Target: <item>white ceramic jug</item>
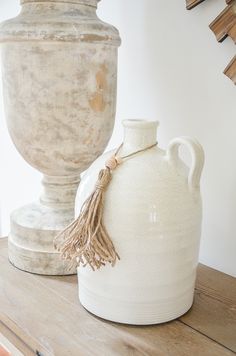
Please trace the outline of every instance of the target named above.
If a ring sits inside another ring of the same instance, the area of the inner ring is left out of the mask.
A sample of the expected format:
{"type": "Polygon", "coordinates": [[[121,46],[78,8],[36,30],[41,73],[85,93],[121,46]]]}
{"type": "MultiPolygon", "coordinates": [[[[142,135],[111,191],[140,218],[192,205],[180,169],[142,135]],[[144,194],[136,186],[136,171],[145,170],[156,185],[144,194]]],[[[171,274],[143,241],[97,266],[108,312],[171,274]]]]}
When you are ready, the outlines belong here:
{"type": "MultiPolygon", "coordinates": [[[[204,153],[198,142],[188,137],[180,137],[171,141],[166,151],[162,150],[158,146],[136,155],[125,161],[113,172],[111,181],[105,193],[104,210],[104,223],[121,259],[114,267],[107,265],[94,272],[89,266],[78,268],[79,288],[79,300],[86,309],[100,317],[117,322],[133,324],[151,324],[165,322],[178,317],[186,312],[192,306],[201,231],[202,208],[199,183],[204,161],[204,153]],[[192,161],[190,170],[179,157],[178,152],[179,145],[184,145],[190,150],[192,161]]],[[[120,152],[122,156],[150,146],[156,142],[156,133],[158,122],[139,120],[125,120],[123,123],[125,131],[123,148],[120,152]]],[[[76,200],[76,212],[78,216],[82,204],[92,191],[96,182],[99,170],[103,168],[105,162],[113,152],[108,152],[97,159],[86,172],[79,187],[76,200]]]]}

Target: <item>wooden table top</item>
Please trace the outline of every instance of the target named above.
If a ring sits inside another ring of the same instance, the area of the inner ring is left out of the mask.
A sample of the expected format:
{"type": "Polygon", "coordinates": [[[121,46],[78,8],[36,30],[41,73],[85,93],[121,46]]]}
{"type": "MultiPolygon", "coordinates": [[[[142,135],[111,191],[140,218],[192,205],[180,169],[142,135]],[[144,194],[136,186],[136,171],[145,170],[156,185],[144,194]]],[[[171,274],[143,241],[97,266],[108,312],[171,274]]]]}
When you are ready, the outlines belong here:
{"type": "Polygon", "coordinates": [[[30,355],[83,356],[126,356],[130,355],[155,356],[220,356],[236,354],[236,279],[203,265],[199,265],[194,304],[189,312],[177,320],[163,324],[152,326],[131,326],[105,321],[90,314],[81,306],[78,300],[76,276],[58,277],[51,277],[35,275],[18,270],[9,263],[7,257],[7,239],[0,239],[0,333],[8,338],[26,356],[30,355]]]}

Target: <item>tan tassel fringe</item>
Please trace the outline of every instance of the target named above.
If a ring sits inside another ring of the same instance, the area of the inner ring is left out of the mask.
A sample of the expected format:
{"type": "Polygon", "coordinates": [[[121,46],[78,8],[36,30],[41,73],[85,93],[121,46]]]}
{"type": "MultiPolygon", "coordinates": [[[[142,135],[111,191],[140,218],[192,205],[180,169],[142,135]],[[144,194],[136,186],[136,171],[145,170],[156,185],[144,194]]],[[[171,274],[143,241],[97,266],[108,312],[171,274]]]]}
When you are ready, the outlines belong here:
{"type": "Polygon", "coordinates": [[[103,216],[104,194],[105,191],[112,178],[112,172],[123,160],[150,149],[156,146],[157,142],[152,145],[134,152],[122,157],[116,157],[123,144],[118,148],[114,155],[106,161],[106,168],[101,170],[99,173],[98,179],[93,192],[83,204],[79,217],[74,221],[55,238],[54,245],[57,250],[61,252],[62,258],[67,259],[71,261],[71,267],[78,266],[85,266],[89,264],[93,270],[97,269],[109,262],[113,267],[116,262],[120,258],[116,251],[107,231],[103,223],[103,216]]]}
{"type": "Polygon", "coordinates": [[[93,270],[97,269],[109,262],[113,267],[115,264],[117,259],[120,259],[103,223],[104,192],[112,178],[111,170],[115,169],[122,161],[113,155],[106,163],[106,168],[101,170],[93,192],[83,204],[79,217],[74,221],[55,238],[54,244],[56,249],[60,252],[63,259],[67,259],[71,261],[71,267],[80,265],[85,266],[89,264],[93,270]]]}

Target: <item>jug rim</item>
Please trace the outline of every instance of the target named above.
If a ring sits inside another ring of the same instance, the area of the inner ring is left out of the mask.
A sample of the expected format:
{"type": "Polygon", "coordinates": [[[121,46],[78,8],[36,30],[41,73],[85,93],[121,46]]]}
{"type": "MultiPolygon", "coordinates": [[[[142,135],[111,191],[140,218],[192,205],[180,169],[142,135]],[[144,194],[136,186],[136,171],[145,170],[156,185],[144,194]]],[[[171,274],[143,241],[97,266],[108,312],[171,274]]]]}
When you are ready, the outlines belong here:
{"type": "Polygon", "coordinates": [[[124,127],[133,128],[155,128],[159,126],[159,121],[155,120],[139,119],[124,119],[122,122],[122,123],[124,127]]]}

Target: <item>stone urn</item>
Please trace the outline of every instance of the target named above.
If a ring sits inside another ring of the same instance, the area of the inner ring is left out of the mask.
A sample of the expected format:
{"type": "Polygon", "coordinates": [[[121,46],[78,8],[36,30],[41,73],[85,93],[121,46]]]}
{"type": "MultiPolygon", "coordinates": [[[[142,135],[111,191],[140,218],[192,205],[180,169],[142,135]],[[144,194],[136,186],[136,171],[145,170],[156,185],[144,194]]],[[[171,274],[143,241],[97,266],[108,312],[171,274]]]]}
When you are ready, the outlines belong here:
{"type": "MultiPolygon", "coordinates": [[[[202,147],[195,139],[188,137],[181,137],[173,139],[165,151],[158,146],[151,147],[156,143],[158,121],[124,120],[124,143],[116,159],[138,152],[140,153],[123,160],[112,172],[112,178],[104,193],[103,204],[103,223],[120,258],[114,265],[108,264],[94,271],[88,264],[84,267],[78,267],[79,298],[82,305],[88,310],[98,316],[115,322],[141,325],[165,322],[176,318],[185,313],[191,306],[193,302],[194,290],[201,232],[202,208],[200,189],[200,179],[204,161],[204,153],[202,147]],[[192,160],[190,167],[186,166],[179,156],[179,146],[182,146],[189,151],[192,160]],[[152,148],[144,151],[147,146],[152,148]]],[[[83,176],[76,198],[76,216],[80,213],[83,203],[90,195],[94,188],[99,172],[115,151],[104,153],[95,161],[83,176]]]]}
{"type": "Polygon", "coordinates": [[[73,220],[75,196],[80,179],[80,175],[103,151],[107,144],[113,129],[116,105],[117,65],[117,49],[120,44],[119,33],[114,27],[99,20],[96,14],[98,0],[49,0],[21,0],[22,10],[16,18],[3,22],[0,26],[1,58],[2,64],[4,105],[9,132],[16,147],[24,159],[43,174],[43,191],[39,201],[23,207],[13,212],[11,216],[11,230],[9,236],[9,258],[12,264],[23,270],[34,273],[52,275],[70,274],[74,272],[68,269],[67,263],[61,260],[53,245],[53,239],[57,233],[73,220]]]}

